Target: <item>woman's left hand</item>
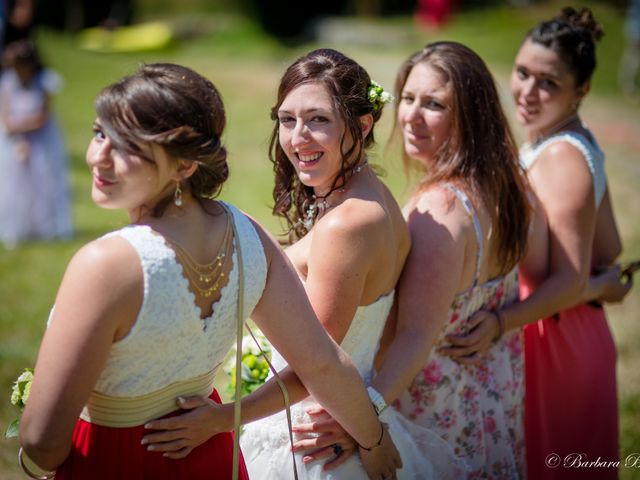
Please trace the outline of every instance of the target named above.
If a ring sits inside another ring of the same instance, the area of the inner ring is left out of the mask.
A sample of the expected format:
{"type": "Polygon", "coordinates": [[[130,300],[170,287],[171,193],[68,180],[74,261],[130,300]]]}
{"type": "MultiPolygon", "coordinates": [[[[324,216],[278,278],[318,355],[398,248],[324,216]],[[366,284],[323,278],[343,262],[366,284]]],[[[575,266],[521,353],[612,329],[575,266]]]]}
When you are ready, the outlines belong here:
{"type": "Polygon", "coordinates": [[[157,452],[164,452],[164,456],[173,459],[185,458],[193,449],[203,443],[216,434],[233,430],[233,404],[227,404],[221,405],[206,397],[192,396],[193,397],[178,398],[177,405],[186,412],[182,414],[170,417],[150,421],[145,424],[145,429],[157,431],[144,436],[141,443],[147,446],[147,450],[157,452]]]}
{"type": "Polygon", "coordinates": [[[439,353],[443,355],[448,356],[459,363],[464,364],[471,365],[479,363],[484,357],[493,344],[500,331],[500,326],[498,316],[493,312],[484,310],[475,313],[469,320],[469,330],[466,334],[450,335],[444,337],[450,344],[439,348],[439,353]]]}
{"type": "Polygon", "coordinates": [[[306,410],[313,421],[309,423],[294,425],[292,429],[294,433],[312,433],[318,435],[310,438],[294,441],[293,448],[294,452],[307,452],[303,458],[304,464],[319,460],[330,459],[323,465],[323,470],[328,471],[334,469],[346,461],[356,450],[357,444],[352,438],[332,416],[319,404],[316,404],[306,410]]]}

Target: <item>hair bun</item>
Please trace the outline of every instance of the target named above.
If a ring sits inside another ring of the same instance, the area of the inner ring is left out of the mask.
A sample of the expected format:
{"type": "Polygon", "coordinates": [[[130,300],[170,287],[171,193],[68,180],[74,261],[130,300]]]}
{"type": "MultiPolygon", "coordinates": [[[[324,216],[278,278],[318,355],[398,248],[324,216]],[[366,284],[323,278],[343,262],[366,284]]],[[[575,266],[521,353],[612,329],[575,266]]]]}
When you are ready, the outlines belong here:
{"type": "Polygon", "coordinates": [[[604,35],[604,31],[601,24],[595,20],[595,18],[591,10],[585,6],[578,11],[572,7],[564,7],[558,19],[565,21],[574,27],[574,28],[588,31],[595,42],[599,41],[604,35]]]}

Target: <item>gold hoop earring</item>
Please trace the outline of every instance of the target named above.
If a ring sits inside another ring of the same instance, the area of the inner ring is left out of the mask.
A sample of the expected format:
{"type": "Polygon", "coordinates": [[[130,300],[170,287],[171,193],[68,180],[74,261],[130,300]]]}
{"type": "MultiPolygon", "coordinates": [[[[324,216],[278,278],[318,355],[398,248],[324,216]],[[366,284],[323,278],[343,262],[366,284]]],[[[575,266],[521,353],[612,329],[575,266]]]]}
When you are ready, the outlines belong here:
{"type": "Polygon", "coordinates": [[[180,182],[177,182],[176,187],[174,194],[174,203],[177,207],[181,207],[183,203],[182,195],[182,191],[181,187],[180,182]]]}

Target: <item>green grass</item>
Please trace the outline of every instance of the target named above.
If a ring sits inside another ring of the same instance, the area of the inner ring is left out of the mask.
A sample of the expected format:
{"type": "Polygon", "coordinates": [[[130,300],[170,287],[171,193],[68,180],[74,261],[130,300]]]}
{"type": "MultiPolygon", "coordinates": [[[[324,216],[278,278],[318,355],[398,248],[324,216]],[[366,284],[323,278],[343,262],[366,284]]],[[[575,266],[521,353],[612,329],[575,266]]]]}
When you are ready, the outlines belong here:
{"type": "MultiPolygon", "coordinates": [[[[90,178],[84,162],[84,153],[91,134],[94,97],[101,87],[134,70],[139,62],[165,61],[185,64],[208,76],[220,88],[227,108],[228,126],[224,139],[230,154],[231,176],[221,195],[246,210],[274,232],[279,232],[278,223],[270,214],[272,173],[266,150],[272,126],[269,115],[279,77],[293,59],[319,44],[285,47],[262,33],[259,27],[247,18],[217,9],[212,14],[197,0],[191,0],[187,5],[202,7],[195,16],[182,14],[185,10],[172,10],[170,18],[182,27],[186,26],[202,33],[188,40],[179,40],[164,51],[140,54],[97,54],[79,50],[74,36],[46,31],[39,32],[38,43],[48,64],[61,74],[65,81],[64,89],[54,100],[53,109],[63,126],[71,161],[70,169],[76,237],[70,242],[28,243],[10,251],[0,249],[0,391],[6,400],[0,400],[0,426],[5,427],[17,413],[8,400],[11,383],[23,368],[33,364],[46,319],[67,262],[80,245],[127,222],[124,213],[97,209],[89,199],[90,178]]],[[[511,114],[511,104],[506,93],[511,63],[524,33],[533,23],[554,13],[561,4],[547,4],[519,9],[503,7],[458,12],[452,22],[439,31],[427,33],[415,29],[411,18],[401,17],[375,21],[374,26],[379,35],[394,40],[381,44],[378,37],[362,43],[327,39],[321,45],[336,47],[359,61],[378,82],[391,90],[397,67],[404,58],[430,41],[449,38],[467,44],[483,56],[494,72],[505,97],[505,109],[511,114]]],[[[608,170],[618,221],[626,247],[624,258],[640,257],[639,203],[640,169],[637,164],[640,117],[638,109],[620,97],[616,84],[616,73],[622,47],[621,20],[618,12],[603,3],[590,2],[608,33],[599,47],[599,64],[591,94],[584,107],[584,117],[593,127],[608,155],[608,170]],[[613,125],[615,133],[625,127],[632,132],[630,141],[604,135],[613,125]]],[[[640,374],[636,366],[640,359],[639,293],[637,288],[623,304],[608,309],[619,352],[619,378],[622,457],[640,450],[640,374]]],[[[405,198],[405,184],[399,161],[394,155],[382,155],[391,122],[389,109],[376,129],[379,144],[371,158],[387,171],[385,179],[401,203],[405,198]]],[[[0,441],[0,470],[2,478],[19,478],[16,463],[17,441],[0,441]]],[[[636,469],[621,469],[621,478],[640,478],[636,469]]],[[[348,29],[362,28],[362,22],[341,19],[348,29]]],[[[160,8],[143,9],[157,17],[160,8]]],[[[174,3],[165,1],[167,8],[174,3]]]]}

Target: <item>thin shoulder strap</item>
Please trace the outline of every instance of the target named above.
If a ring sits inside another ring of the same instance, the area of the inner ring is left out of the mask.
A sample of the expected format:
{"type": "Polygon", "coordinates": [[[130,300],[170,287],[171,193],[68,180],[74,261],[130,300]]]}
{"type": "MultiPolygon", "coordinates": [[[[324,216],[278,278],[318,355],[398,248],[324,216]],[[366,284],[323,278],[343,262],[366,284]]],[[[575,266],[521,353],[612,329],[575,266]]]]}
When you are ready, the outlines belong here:
{"type": "MultiPolygon", "coordinates": [[[[236,322],[237,326],[236,360],[235,371],[234,429],[234,437],[232,462],[232,480],[238,480],[239,475],[240,450],[239,446],[241,419],[241,396],[240,389],[242,381],[241,372],[243,328],[245,327],[244,302],[244,271],[243,258],[241,248],[241,240],[238,234],[235,218],[232,211],[224,203],[220,202],[230,219],[232,225],[235,242],[238,272],[238,294],[236,322]]],[[[247,325],[250,334],[263,355],[274,375],[276,381],[282,391],[287,417],[291,447],[291,453],[293,461],[293,467],[294,479],[298,480],[297,470],[295,460],[295,454],[293,450],[293,442],[292,425],[288,392],[286,386],[279,376],[266,355],[252,332],[247,325]]]]}
{"type": "Polygon", "coordinates": [[[469,198],[465,192],[451,184],[448,183],[443,186],[454,193],[472,219],[478,247],[476,258],[476,268],[475,270],[473,286],[476,286],[479,278],[481,263],[483,255],[484,239],[480,222],[476,212],[469,198]]]}

